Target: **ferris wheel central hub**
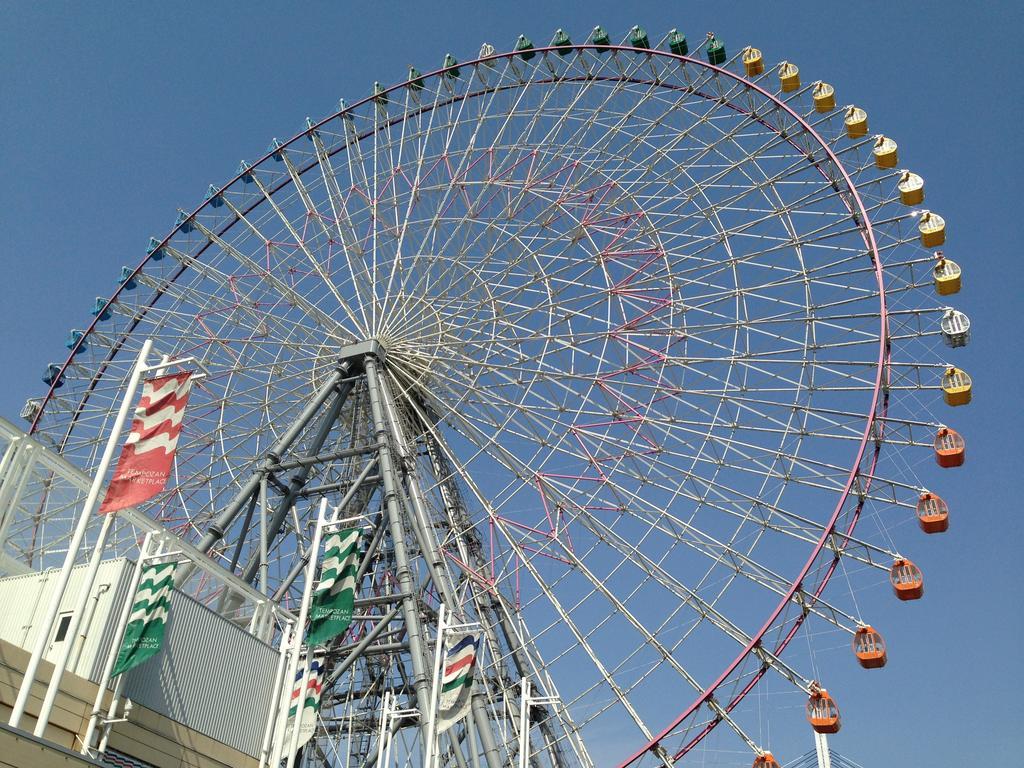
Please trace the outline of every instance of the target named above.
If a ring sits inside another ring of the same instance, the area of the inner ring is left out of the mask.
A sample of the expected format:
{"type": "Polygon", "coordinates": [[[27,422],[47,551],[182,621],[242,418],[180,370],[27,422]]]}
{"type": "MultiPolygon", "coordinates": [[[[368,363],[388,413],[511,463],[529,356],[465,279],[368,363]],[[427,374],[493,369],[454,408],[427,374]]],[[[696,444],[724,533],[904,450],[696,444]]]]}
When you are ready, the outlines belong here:
{"type": "Polygon", "coordinates": [[[387,348],[378,340],[375,338],[353,344],[347,345],[341,349],[339,357],[339,362],[351,361],[359,363],[360,367],[363,360],[369,355],[376,357],[379,362],[386,363],[387,355],[387,348]]]}

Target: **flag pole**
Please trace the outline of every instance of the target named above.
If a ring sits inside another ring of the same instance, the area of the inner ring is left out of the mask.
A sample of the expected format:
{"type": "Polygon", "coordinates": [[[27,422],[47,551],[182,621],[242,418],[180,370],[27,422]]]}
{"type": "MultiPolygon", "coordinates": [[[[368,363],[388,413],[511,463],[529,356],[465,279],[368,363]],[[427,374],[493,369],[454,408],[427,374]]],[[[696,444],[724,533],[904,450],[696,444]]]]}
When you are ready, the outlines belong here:
{"type": "Polygon", "coordinates": [[[385,768],[389,768],[392,764],[391,756],[394,739],[393,729],[395,730],[394,726],[398,710],[395,704],[395,698],[393,693],[389,701],[387,730],[386,731],[386,742],[384,758],[384,764],[385,768]]]}
{"type": "MultiPolygon", "coordinates": [[[[137,563],[136,563],[122,610],[118,620],[110,649],[98,686],[97,693],[81,751],[85,755],[90,756],[92,741],[101,716],[103,699],[111,678],[111,673],[123,641],[124,634],[132,608],[135,594],[138,588],[145,561],[148,557],[153,533],[149,531],[144,538],[137,563]]],[[[114,694],[115,700],[120,690],[122,679],[120,675],[114,694]]]]}
{"type": "Polygon", "coordinates": [[[446,604],[441,600],[438,612],[438,625],[435,649],[435,655],[429,712],[428,729],[428,742],[426,746],[427,756],[425,763],[426,768],[433,768],[436,762],[437,743],[436,724],[438,711],[439,687],[440,682],[445,628],[446,604]]]}
{"type": "MultiPolygon", "coordinates": [[[[107,720],[114,720],[126,680],[123,672],[118,677],[108,709],[107,720]]],[[[101,756],[106,752],[112,726],[109,722],[104,727],[96,752],[101,756]]],[[[160,540],[156,552],[147,558],[173,555],[178,553],[164,551],[167,542],[160,540]]],[[[129,595],[128,605],[133,608],[137,594],[138,583],[129,595]]],[[[130,622],[126,621],[121,633],[119,645],[123,645],[124,632],[126,632],[127,626],[130,622]]],[[[115,665],[119,651],[113,657],[115,665]]],[[[144,566],[140,571],[139,581],[144,570],[144,566]]],[[[130,618],[130,610],[127,618],[130,618]]]]}
{"type": "MultiPolygon", "coordinates": [[[[297,671],[299,650],[302,643],[316,571],[319,555],[320,540],[328,503],[325,496],[321,501],[308,558],[303,595],[293,641],[293,653],[289,663],[289,671],[285,680],[290,685],[295,679],[297,671]]],[[[295,755],[294,750],[297,746],[298,736],[298,727],[301,720],[301,705],[304,700],[304,691],[300,691],[300,703],[297,709],[287,761],[287,768],[293,768],[295,755]]],[[[275,748],[278,762],[282,745],[278,744],[275,748]]],[[[271,765],[276,766],[276,762],[272,761],[271,765]]]]}
{"type": "Polygon", "coordinates": [[[384,760],[384,754],[385,740],[390,736],[390,701],[391,693],[389,689],[384,695],[382,704],[380,724],[377,745],[377,764],[378,768],[386,768],[384,760]]]}
{"type": "Polygon", "coordinates": [[[280,692],[283,682],[287,645],[290,641],[293,624],[289,621],[283,629],[279,645],[279,657],[276,667],[274,681],[271,688],[270,704],[261,748],[259,768],[267,768],[267,762],[270,755],[271,741],[274,731],[275,721],[280,709],[280,692]]]}
{"type": "MultiPolygon", "coordinates": [[[[10,727],[19,727],[42,659],[46,651],[57,615],[70,578],[74,563],[103,486],[104,478],[118,444],[119,437],[152,346],[152,340],[146,339],[140,351],[128,383],[125,394],[111,430],[105,449],[97,466],[89,492],[82,508],[45,616],[38,633],[9,721],[10,727]]],[[[41,710],[35,733],[40,737],[46,726],[53,697],[47,695],[51,705],[45,711],[41,710]]],[[[61,664],[54,667],[50,685],[59,684],[68,653],[64,652],[61,664]]],[[[74,625],[74,631],[69,627],[69,636],[77,636],[77,614],[73,614],[71,620],[74,625]]],[[[87,595],[91,588],[91,582],[89,588],[83,587],[83,593],[87,595]]],[[[109,516],[104,522],[104,528],[109,527],[109,516]]]]}
{"type": "Polygon", "coordinates": [[[521,683],[520,724],[520,745],[519,764],[520,768],[528,768],[529,764],[529,753],[530,749],[529,732],[529,710],[530,682],[526,677],[522,677],[521,683]]]}
{"type": "MultiPolygon", "coordinates": [[[[294,672],[292,672],[292,681],[283,678],[277,700],[277,711],[273,731],[272,748],[267,768],[278,768],[283,751],[283,742],[288,720],[288,708],[294,677],[294,672]]],[[[291,669],[290,659],[294,654],[292,647],[295,633],[298,631],[294,624],[290,624],[287,636],[287,643],[283,644],[284,653],[288,661],[286,672],[291,669]]]]}
{"type": "MultiPolygon", "coordinates": [[[[84,581],[78,593],[67,631],[69,636],[76,636],[100,566],[107,536],[113,523],[114,515],[109,513],[105,515],[92,552],[84,581]]],[[[34,731],[35,736],[42,738],[58,693],[61,680],[66,668],[74,643],[66,643],[62,647],[52,673],[34,731]]],[[[136,386],[143,373],[152,369],[146,364],[149,352],[147,349],[146,357],[141,357],[133,373],[136,386]]],[[[134,387],[122,406],[130,405],[134,394],[134,387]]],[[[119,436],[121,428],[117,425],[111,437],[119,436]]],[[[166,366],[168,358],[165,354],[161,359],[160,366],[166,366]]],[[[101,478],[105,472],[106,466],[96,474],[101,478]]],[[[165,369],[161,367],[157,373],[161,375],[165,369]]]]}
{"type": "Polygon", "coordinates": [[[286,768],[294,768],[296,757],[299,747],[299,740],[305,705],[306,692],[314,660],[313,649],[307,645],[302,667],[301,678],[297,686],[298,696],[295,705],[295,716],[289,741],[286,768]]]}
{"type": "MultiPolygon", "coordinates": [[[[113,517],[109,514],[104,517],[89,563],[83,584],[81,586],[73,608],[67,631],[68,636],[77,635],[79,625],[96,578],[101,560],[106,538],[112,525],[113,517]]],[[[73,643],[65,643],[61,647],[50,678],[34,730],[34,736],[42,737],[47,726],[72,649],[73,643]]]]}

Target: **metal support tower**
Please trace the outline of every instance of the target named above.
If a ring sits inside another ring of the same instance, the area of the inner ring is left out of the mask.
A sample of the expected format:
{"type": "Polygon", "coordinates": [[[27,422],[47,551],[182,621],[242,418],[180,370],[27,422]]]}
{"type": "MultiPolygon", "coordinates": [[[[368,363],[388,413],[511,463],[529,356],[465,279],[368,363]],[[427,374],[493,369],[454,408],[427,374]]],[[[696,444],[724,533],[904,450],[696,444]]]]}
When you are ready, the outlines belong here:
{"type": "MultiPolygon", "coordinates": [[[[506,713],[518,710],[519,680],[532,674],[530,655],[512,621],[512,606],[492,589],[481,588],[474,580],[454,572],[440,544],[454,536],[460,556],[482,575],[489,572],[481,543],[430,426],[422,423],[426,399],[414,393],[416,408],[397,402],[385,348],[374,339],[343,349],[331,373],[273,446],[263,454],[240,489],[205,532],[198,548],[206,553],[221,556],[246,582],[256,581],[277,601],[297,589],[310,553],[302,541],[308,514],[325,495],[344,517],[363,516],[368,522],[365,553],[359,566],[354,622],[359,634],[339,639],[328,649],[322,711],[332,738],[346,738],[352,765],[372,766],[378,760],[380,718],[386,695],[391,707],[419,712],[418,718],[391,718],[388,732],[417,729],[421,751],[425,749],[439,602],[461,618],[480,622],[497,671],[477,677],[468,718],[444,734],[439,749],[443,766],[501,768],[514,758],[515,744],[498,736],[509,732],[506,713]],[[290,567],[269,577],[272,560],[286,561],[290,567]],[[504,658],[511,659],[514,671],[504,668],[504,658]],[[428,500],[429,488],[437,495],[433,504],[428,500]],[[435,476],[426,483],[423,472],[435,476]]],[[[537,710],[547,758],[531,757],[531,766],[558,768],[565,765],[560,738],[546,711],[537,710]]],[[[230,598],[220,608],[230,614],[230,598]]]]}

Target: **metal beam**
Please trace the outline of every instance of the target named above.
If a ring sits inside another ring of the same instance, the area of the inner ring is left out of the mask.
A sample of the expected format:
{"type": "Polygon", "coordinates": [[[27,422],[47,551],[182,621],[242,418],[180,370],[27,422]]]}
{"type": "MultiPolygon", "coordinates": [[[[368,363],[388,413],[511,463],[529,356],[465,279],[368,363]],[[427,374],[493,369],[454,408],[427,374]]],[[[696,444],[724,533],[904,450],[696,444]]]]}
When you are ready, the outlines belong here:
{"type": "Polygon", "coordinates": [[[396,593],[392,594],[368,598],[359,598],[354,601],[354,607],[361,607],[391,603],[409,597],[404,593],[396,593]]]}
{"type": "Polygon", "coordinates": [[[418,602],[415,598],[415,585],[405,544],[405,532],[401,512],[398,503],[397,479],[388,442],[388,431],[385,420],[380,392],[380,382],[374,357],[368,354],[364,362],[375,437],[379,445],[379,466],[384,493],[384,505],[389,525],[396,564],[397,577],[401,591],[408,596],[402,599],[401,605],[409,639],[411,663],[413,668],[413,682],[420,714],[421,742],[427,750],[428,730],[426,705],[430,698],[423,633],[419,617],[418,602]]]}
{"type": "Polygon", "coordinates": [[[386,615],[349,653],[347,657],[337,664],[326,679],[323,687],[330,687],[359,657],[383,631],[397,615],[402,606],[396,605],[386,615]]]}
{"type": "Polygon", "coordinates": [[[222,538],[240,512],[247,500],[258,492],[262,477],[270,472],[270,467],[280,462],[281,455],[288,451],[306,426],[313,418],[327,399],[336,388],[351,366],[348,361],[342,361],[331,374],[328,380],[281,437],[267,452],[262,466],[254,471],[246,483],[229,504],[208,527],[206,533],[196,548],[205,554],[222,538]]]}
{"type": "MultiPolygon", "coordinates": [[[[307,551],[295,562],[286,577],[277,588],[273,595],[272,600],[276,603],[282,599],[290,586],[308,564],[309,552],[307,551]]],[[[370,459],[363,468],[358,476],[353,480],[345,495],[339,503],[339,510],[347,505],[368,476],[370,471],[377,465],[377,459],[370,459]]],[[[360,583],[357,578],[356,584],[360,583]]]]}
{"type": "MultiPolygon", "coordinates": [[[[350,486],[350,481],[346,480],[338,482],[303,488],[298,494],[304,498],[311,496],[321,495],[332,492],[344,490],[347,491],[350,486]]],[[[380,475],[371,475],[366,478],[367,485],[374,485],[380,482],[380,475]]]]}
{"type": "MultiPolygon", "coordinates": [[[[442,501],[447,508],[451,519],[462,523],[462,529],[455,533],[466,542],[465,550],[472,560],[473,567],[485,577],[489,577],[489,566],[483,554],[483,548],[476,534],[476,530],[461,503],[461,496],[454,480],[454,473],[446,470],[444,466],[443,452],[439,451],[434,435],[428,431],[425,438],[427,453],[435,478],[442,486],[442,501]]],[[[531,665],[527,652],[519,641],[519,634],[511,627],[503,602],[488,590],[479,588],[475,581],[470,578],[469,588],[482,612],[488,612],[495,618],[520,678],[528,677],[531,665]]],[[[561,750],[561,744],[550,724],[551,715],[546,706],[537,705],[540,714],[538,723],[546,743],[554,746],[554,751],[549,750],[549,755],[555,768],[568,765],[561,750]]]]}
{"type": "MultiPolygon", "coordinates": [[[[423,500],[423,495],[417,479],[413,457],[409,456],[405,447],[405,437],[394,413],[393,400],[386,382],[382,382],[380,386],[389,417],[392,438],[402,454],[402,477],[409,492],[402,494],[410,503],[412,528],[432,580],[447,605],[453,608],[459,604],[455,594],[455,588],[444,565],[439,548],[430,530],[430,517],[423,500]]],[[[471,698],[471,711],[480,737],[485,759],[490,768],[501,768],[500,756],[484,701],[485,693],[475,686],[471,698]]]]}
{"type": "MultiPolygon", "coordinates": [[[[284,461],[270,467],[271,472],[285,471],[302,468],[307,469],[317,464],[324,464],[346,458],[373,453],[379,448],[375,443],[369,445],[347,449],[322,455],[308,455],[302,458],[284,461]]],[[[347,387],[351,388],[353,384],[349,383],[347,387]]]]}
{"type": "MultiPolygon", "coordinates": [[[[274,515],[267,524],[267,539],[269,547],[277,536],[285,519],[309,476],[313,463],[302,467],[289,479],[289,490],[279,501],[274,515]]],[[[325,413],[318,429],[307,451],[307,458],[316,456],[334,427],[341,410],[354,386],[352,382],[339,384],[334,400],[325,413]]],[[[251,583],[259,570],[260,565],[258,557],[250,557],[242,576],[243,580],[251,583]]],[[[340,370],[335,372],[340,379],[340,370]]]]}

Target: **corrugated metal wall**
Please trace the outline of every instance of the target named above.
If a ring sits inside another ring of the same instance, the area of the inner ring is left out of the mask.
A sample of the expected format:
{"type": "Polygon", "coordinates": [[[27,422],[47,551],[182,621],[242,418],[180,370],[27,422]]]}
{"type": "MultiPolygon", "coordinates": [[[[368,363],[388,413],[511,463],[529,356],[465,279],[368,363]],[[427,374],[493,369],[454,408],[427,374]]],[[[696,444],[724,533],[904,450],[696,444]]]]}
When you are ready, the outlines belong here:
{"type": "Polygon", "coordinates": [[[175,591],[171,599],[171,605],[162,654],[127,673],[125,691],[131,699],[255,758],[259,755],[278,652],[185,595],[175,591]]]}
{"type": "MultiPolygon", "coordinates": [[[[278,652],[181,592],[173,592],[162,652],[127,674],[125,692],[134,701],[251,756],[258,758],[278,652]]],[[[77,665],[70,671],[97,682],[113,641],[114,626],[127,595],[134,564],[121,558],[102,562],[93,591],[99,597],[77,665]]],[[[0,638],[31,650],[57,577],[57,571],[0,579],[0,638]]],[[[72,611],[87,566],[74,568],[60,611],[72,611]]],[[[52,642],[46,658],[54,660],[61,646],[52,642]]]]}
{"type": "MultiPolygon", "coordinates": [[[[132,564],[124,558],[105,560],[100,565],[91,595],[98,598],[89,626],[79,628],[87,634],[76,663],[68,667],[71,672],[96,682],[99,678],[113,639],[117,610],[124,602],[131,578],[132,564]]],[[[29,650],[34,646],[38,632],[38,625],[44,617],[59,571],[51,570],[40,574],[35,573],[0,579],[0,638],[29,650]]],[[[83,582],[87,565],[73,569],[60,609],[61,614],[72,611],[83,582]]],[[[55,661],[62,645],[52,641],[52,637],[45,659],[55,661]]],[[[92,610],[92,601],[89,602],[86,615],[92,610]]],[[[62,642],[69,642],[73,638],[67,638],[62,642]]]]}

